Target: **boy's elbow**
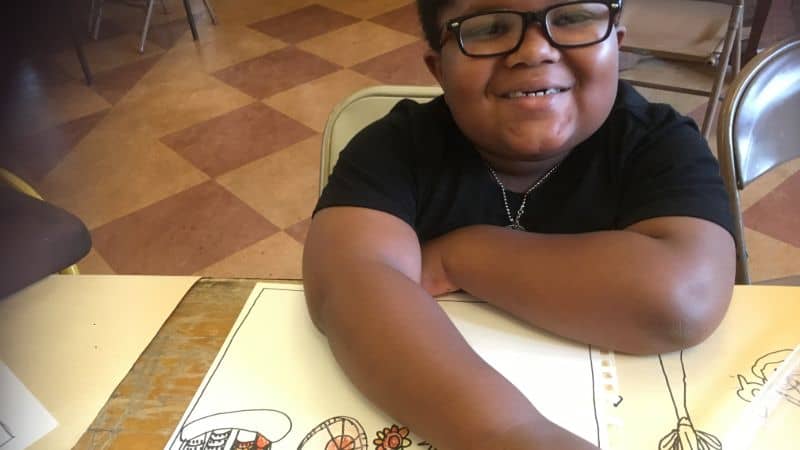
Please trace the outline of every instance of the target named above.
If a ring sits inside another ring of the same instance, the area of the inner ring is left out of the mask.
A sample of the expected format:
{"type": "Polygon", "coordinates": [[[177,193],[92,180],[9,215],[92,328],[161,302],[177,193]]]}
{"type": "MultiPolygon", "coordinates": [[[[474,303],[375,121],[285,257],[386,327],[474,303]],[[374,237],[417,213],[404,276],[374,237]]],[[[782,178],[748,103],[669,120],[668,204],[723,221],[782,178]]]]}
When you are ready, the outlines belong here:
{"type": "Polygon", "coordinates": [[[661,353],[675,351],[694,346],[704,341],[718,328],[727,310],[732,296],[733,280],[726,281],[726,277],[720,277],[701,279],[697,276],[688,276],[664,284],[658,295],[657,307],[653,309],[649,323],[653,342],[651,349],[643,349],[645,353],[661,353]]]}

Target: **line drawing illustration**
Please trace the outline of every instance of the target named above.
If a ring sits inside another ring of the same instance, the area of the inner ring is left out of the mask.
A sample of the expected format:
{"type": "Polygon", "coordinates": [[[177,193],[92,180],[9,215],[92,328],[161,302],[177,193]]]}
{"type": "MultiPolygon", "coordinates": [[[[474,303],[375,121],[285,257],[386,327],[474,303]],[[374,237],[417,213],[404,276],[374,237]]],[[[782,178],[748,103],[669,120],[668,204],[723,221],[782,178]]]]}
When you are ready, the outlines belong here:
{"type": "Polygon", "coordinates": [[[285,413],[275,410],[261,409],[228,412],[215,414],[192,421],[182,427],[180,437],[182,443],[181,450],[270,450],[273,443],[278,442],[286,436],[291,429],[291,420],[285,413]]]}
{"type": "Polygon", "coordinates": [[[0,421],[0,448],[2,448],[11,441],[15,439],[15,435],[11,431],[10,429],[4,422],[0,421]]]}
{"type": "Polygon", "coordinates": [[[369,446],[366,433],[359,421],[354,418],[346,416],[337,416],[326,420],[315,427],[303,438],[298,447],[298,450],[302,450],[308,448],[308,450],[368,450],[369,446]]]}
{"type": "Polygon", "coordinates": [[[409,430],[407,427],[401,427],[393,423],[390,427],[386,427],[376,432],[376,438],[372,441],[376,446],[376,450],[402,450],[412,445],[412,441],[408,438],[409,430]]]}
{"type": "MultiPolygon", "coordinates": [[[[771,352],[765,354],[756,359],[750,369],[750,371],[753,377],[752,381],[742,374],[737,374],[737,378],[739,386],[736,395],[742,400],[746,402],[751,402],[764,386],[771,375],[775,373],[783,362],[791,353],[793,349],[782,349],[771,352]]],[[[779,388],[779,392],[787,401],[796,406],[800,407],[800,373],[795,372],[787,382],[779,388]]]]}
{"type": "Polygon", "coordinates": [[[687,404],[687,379],[685,366],[683,358],[683,349],[679,354],[679,362],[682,375],[680,391],[673,389],[661,353],[657,356],[677,420],[677,426],[659,440],[658,446],[659,450],[722,450],[722,441],[712,434],[696,429],[691,419],[687,404]],[[676,401],[676,394],[683,396],[681,401],[676,401]]]}
{"type": "MultiPolygon", "coordinates": [[[[244,404],[239,408],[235,398],[224,396],[224,383],[230,383],[232,362],[228,364],[228,360],[241,358],[242,348],[251,344],[253,326],[269,307],[256,307],[272,297],[268,295],[283,291],[296,295],[297,289],[265,288],[256,292],[230,332],[229,337],[222,347],[166,448],[173,450],[278,450],[297,446],[297,450],[371,450],[410,450],[414,448],[436,450],[434,445],[424,441],[419,444],[408,428],[395,424],[384,427],[381,422],[367,423],[363,417],[342,415],[337,411],[323,413],[310,421],[298,411],[263,400],[256,402],[253,396],[243,397],[244,404]],[[297,433],[320,418],[329,416],[304,435],[297,433]],[[363,424],[376,431],[370,436],[363,424]],[[219,399],[225,399],[220,403],[228,406],[215,406],[219,399]]],[[[585,411],[587,439],[601,446],[600,410],[599,387],[596,382],[600,380],[599,361],[593,361],[594,357],[602,358],[602,353],[595,354],[590,346],[581,346],[578,353],[581,369],[590,371],[582,376],[591,392],[584,391],[587,407],[585,411]],[[585,358],[589,357],[588,365],[585,358]]],[[[460,303],[486,303],[466,300],[445,300],[460,303]]],[[[238,396],[243,386],[236,386],[233,393],[238,396]]],[[[282,314],[287,310],[279,309],[282,314]]]]}

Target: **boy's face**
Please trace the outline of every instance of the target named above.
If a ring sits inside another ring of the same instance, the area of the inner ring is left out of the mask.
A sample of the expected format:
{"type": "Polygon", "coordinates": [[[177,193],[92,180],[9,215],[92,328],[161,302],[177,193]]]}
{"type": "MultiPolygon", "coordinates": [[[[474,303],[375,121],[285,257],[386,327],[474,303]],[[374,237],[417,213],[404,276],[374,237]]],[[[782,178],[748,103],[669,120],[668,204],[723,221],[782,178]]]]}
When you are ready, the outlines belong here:
{"type": "MultiPolygon", "coordinates": [[[[494,160],[537,161],[559,156],[569,151],[596,131],[608,116],[616,96],[618,76],[618,46],[624,34],[624,28],[615,26],[607,40],[587,47],[560,49],[549,45],[539,24],[529,25],[519,50],[507,55],[483,58],[468,57],[460,51],[456,37],[450,33],[439,53],[429,50],[425,56],[426,63],[443,88],[446,101],[459,127],[478,147],[485,157],[494,160]],[[514,91],[530,92],[549,88],[565,89],[559,93],[542,96],[513,96],[514,91]]],[[[490,9],[506,9],[520,11],[533,11],[564,2],[563,0],[453,0],[452,5],[442,10],[440,26],[455,17],[490,9]]]]}

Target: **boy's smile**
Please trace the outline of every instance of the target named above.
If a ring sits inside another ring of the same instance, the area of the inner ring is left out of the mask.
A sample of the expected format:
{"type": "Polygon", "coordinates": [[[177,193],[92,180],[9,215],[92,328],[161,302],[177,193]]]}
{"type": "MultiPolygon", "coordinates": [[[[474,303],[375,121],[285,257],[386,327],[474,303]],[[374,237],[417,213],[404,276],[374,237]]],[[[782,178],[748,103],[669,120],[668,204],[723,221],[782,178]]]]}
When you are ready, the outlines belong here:
{"type": "MultiPolygon", "coordinates": [[[[451,31],[445,31],[443,47],[440,52],[429,50],[425,57],[426,63],[443,88],[446,101],[459,127],[476,146],[484,158],[499,171],[512,175],[541,172],[558,160],[596,131],[607,118],[616,97],[618,77],[618,46],[625,29],[615,25],[607,39],[589,46],[573,48],[557,48],[546,38],[540,23],[531,23],[525,32],[523,40],[517,50],[505,55],[486,57],[473,57],[464,55],[451,31]]],[[[468,14],[490,10],[537,11],[564,1],[530,0],[455,0],[441,12],[440,23],[468,14]]]]}

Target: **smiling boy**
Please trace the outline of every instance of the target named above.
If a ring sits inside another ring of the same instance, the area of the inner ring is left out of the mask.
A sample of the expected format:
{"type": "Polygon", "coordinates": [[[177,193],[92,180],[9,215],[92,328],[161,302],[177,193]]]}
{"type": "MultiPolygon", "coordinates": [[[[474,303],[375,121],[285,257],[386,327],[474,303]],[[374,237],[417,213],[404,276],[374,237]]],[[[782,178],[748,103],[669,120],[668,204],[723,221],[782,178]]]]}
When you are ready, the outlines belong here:
{"type": "Polygon", "coordinates": [[[622,2],[529,0],[417,0],[421,20],[430,48],[423,58],[445,94],[425,105],[402,101],[389,114],[360,132],[342,153],[316,209],[304,251],[304,280],[309,310],[314,323],[327,335],[332,351],[355,385],[380,407],[441,449],[589,449],[596,448],[545,420],[516,388],[475,354],[431,297],[460,289],[469,292],[531,324],[572,339],[623,352],[656,354],[698,344],[718,326],[731,297],[735,266],[729,210],[716,162],[693,122],[667,106],[650,104],[618,78],[618,48],[626,30],[618,24],[622,2]]]}

